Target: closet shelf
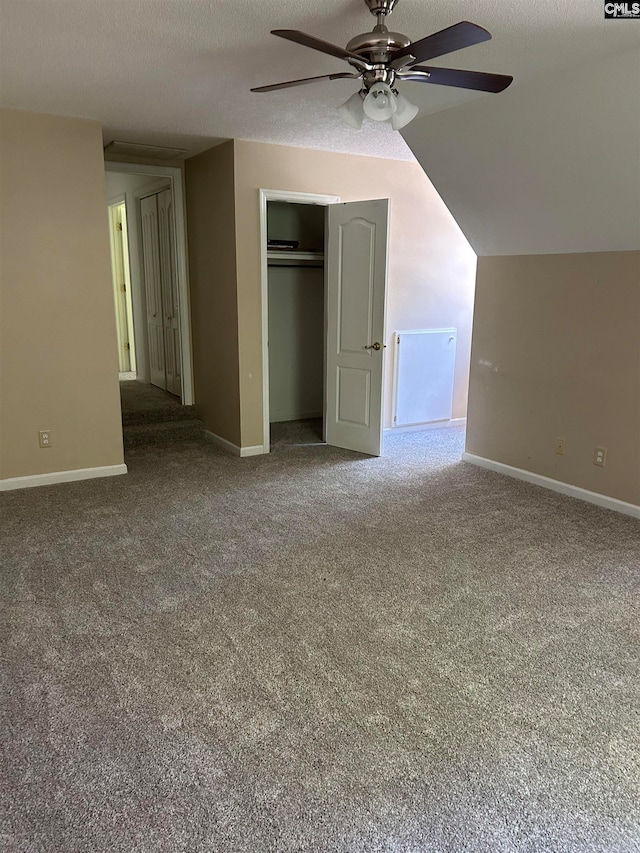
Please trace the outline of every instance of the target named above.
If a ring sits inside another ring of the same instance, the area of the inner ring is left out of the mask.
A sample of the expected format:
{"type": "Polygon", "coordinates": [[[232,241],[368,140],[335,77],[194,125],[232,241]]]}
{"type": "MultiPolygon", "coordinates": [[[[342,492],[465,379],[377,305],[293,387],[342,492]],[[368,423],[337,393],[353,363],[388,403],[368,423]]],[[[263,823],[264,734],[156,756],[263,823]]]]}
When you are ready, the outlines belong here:
{"type": "Polygon", "coordinates": [[[324,261],[324,252],[310,252],[291,250],[283,251],[267,250],[267,265],[282,266],[322,266],[324,261]]]}

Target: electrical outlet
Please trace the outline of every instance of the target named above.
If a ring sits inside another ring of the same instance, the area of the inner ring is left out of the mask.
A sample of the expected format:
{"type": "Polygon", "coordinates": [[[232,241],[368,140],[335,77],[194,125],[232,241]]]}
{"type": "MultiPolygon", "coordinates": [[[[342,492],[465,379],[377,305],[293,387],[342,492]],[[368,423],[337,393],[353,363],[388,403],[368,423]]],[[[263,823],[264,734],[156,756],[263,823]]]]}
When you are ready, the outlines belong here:
{"type": "Polygon", "coordinates": [[[39,430],[39,446],[42,448],[46,448],[51,446],[51,430],[39,430]]]}
{"type": "Polygon", "coordinates": [[[556,440],[555,453],[558,455],[565,455],[566,439],[564,438],[558,437],[556,440]]]}
{"type": "Polygon", "coordinates": [[[606,457],[607,449],[602,447],[595,447],[594,451],[594,455],[593,464],[597,466],[605,467],[606,461],[606,457]]]}

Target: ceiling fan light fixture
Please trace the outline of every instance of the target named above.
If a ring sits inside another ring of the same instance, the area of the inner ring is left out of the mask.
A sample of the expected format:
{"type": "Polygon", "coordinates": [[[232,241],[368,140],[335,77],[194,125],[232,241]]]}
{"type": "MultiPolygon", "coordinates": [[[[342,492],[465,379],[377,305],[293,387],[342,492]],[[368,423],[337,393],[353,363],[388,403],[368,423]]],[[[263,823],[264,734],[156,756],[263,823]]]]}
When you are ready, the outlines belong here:
{"type": "Polygon", "coordinates": [[[402,128],[412,121],[417,115],[419,110],[417,106],[411,102],[401,94],[397,93],[396,98],[397,110],[391,118],[391,124],[394,130],[398,130],[402,128]]]}
{"type": "Polygon", "coordinates": [[[389,119],[396,113],[397,107],[396,97],[388,84],[381,82],[377,82],[371,87],[363,102],[363,107],[365,115],[369,118],[376,121],[385,121],[389,119]]]}
{"type": "Polygon", "coordinates": [[[363,100],[361,92],[357,91],[346,102],[338,106],[337,110],[343,121],[355,129],[360,130],[362,126],[364,118],[363,100]]]}
{"type": "Polygon", "coordinates": [[[402,33],[389,31],[385,24],[386,18],[393,10],[399,0],[363,0],[377,21],[372,31],[354,36],[344,48],[299,30],[287,29],[273,29],[272,34],[294,43],[346,61],[351,65],[351,71],[325,74],[251,88],[251,92],[269,92],[327,80],[348,79],[359,79],[363,88],[336,109],[346,123],[356,129],[361,129],[364,117],[377,122],[389,121],[395,131],[400,130],[416,117],[419,109],[393,89],[396,80],[425,83],[494,93],[503,92],[514,80],[508,75],[420,65],[420,63],[490,40],[492,35],[484,28],[468,21],[463,21],[415,41],[402,33]]]}

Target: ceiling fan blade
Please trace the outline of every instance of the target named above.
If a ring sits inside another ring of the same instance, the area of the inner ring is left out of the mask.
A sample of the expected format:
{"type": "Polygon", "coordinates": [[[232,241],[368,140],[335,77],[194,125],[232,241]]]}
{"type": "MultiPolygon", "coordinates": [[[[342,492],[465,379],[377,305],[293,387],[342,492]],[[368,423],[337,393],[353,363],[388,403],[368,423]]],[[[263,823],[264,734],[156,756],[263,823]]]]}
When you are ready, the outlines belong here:
{"type": "Polygon", "coordinates": [[[367,66],[366,61],[358,55],[338,46],[297,30],[280,29],[270,31],[272,34],[341,59],[357,61],[363,67],[367,66]]]}
{"type": "Polygon", "coordinates": [[[457,87],[495,93],[501,92],[509,86],[513,80],[512,76],[482,72],[426,66],[414,66],[404,71],[400,71],[397,75],[400,79],[419,82],[426,82],[438,85],[457,87]]]}
{"type": "Polygon", "coordinates": [[[393,55],[392,67],[397,67],[406,64],[397,61],[410,55],[416,58],[412,62],[422,62],[491,39],[491,34],[483,28],[470,22],[464,21],[410,44],[393,55]]]}
{"type": "Polygon", "coordinates": [[[289,81],[281,83],[252,88],[250,91],[255,92],[268,92],[315,82],[323,80],[331,80],[349,78],[358,78],[361,76],[357,73],[341,72],[342,73],[329,74],[289,81]]]}

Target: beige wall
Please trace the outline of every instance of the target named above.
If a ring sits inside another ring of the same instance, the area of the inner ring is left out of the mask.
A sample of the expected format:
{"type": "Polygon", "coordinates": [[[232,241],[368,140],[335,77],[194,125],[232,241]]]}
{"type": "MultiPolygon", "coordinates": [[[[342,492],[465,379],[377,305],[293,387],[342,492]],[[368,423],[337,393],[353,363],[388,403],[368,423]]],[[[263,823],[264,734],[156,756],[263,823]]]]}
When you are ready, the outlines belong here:
{"type": "MultiPolygon", "coordinates": [[[[260,246],[258,188],[336,195],[343,201],[383,198],[391,198],[390,250],[386,342],[391,355],[393,330],[456,326],[458,331],[454,402],[454,417],[463,417],[466,412],[467,386],[476,257],[465,238],[419,165],[415,163],[341,154],[235,140],[235,209],[238,240],[237,256],[242,446],[262,445],[262,371],[260,246]]],[[[386,365],[384,426],[391,426],[392,358],[389,354],[386,365]]]]}
{"type": "Polygon", "coordinates": [[[479,258],[476,295],[467,434],[467,452],[634,504],[640,504],[640,252],[605,253],[487,257],[479,258]],[[594,446],[607,447],[606,468],[593,466],[594,446]],[[556,437],[566,438],[566,456],[555,455],[556,437]]]}
{"type": "Polygon", "coordinates": [[[117,343],[111,278],[101,130],[96,122],[5,110],[0,116],[1,162],[1,298],[0,355],[1,359],[0,478],[5,478],[121,464],[123,460],[118,379],[117,343]],[[52,447],[38,448],[39,429],[51,429],[52,447]]]}
{"type": "MultiPolygon", "coordinates": [[[[238,366],[238,322],[236,272],[236,235],[234,213],[234,144],[227,142],[186,161],[185,175],[193,357],[196,402],[198,415],[204,422],[207,429],[236,445],[240,446],[240,408],[238,366]]],[[[241,237],[239,253],[244,245],[241,237]]]]}

